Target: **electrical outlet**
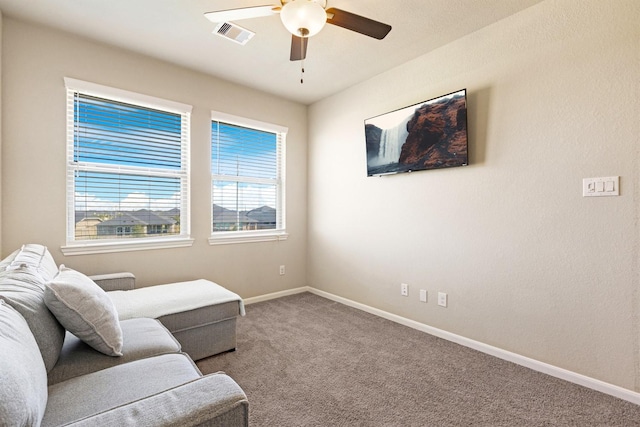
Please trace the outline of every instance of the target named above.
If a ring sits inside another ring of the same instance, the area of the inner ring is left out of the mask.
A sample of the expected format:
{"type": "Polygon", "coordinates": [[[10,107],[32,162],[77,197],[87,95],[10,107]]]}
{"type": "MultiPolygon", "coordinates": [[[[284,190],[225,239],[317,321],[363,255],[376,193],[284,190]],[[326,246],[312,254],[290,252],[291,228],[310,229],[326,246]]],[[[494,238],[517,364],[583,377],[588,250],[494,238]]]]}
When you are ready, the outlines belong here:
{"type": "Polygon", "coordinates": [[[427,291],[421,288],[419,296],[420,301],[426,303],[427,301],[427,291]]]}
{"type": "Polygon", "coordinates": [[[442,292],[438,292],[438,305],[443,307],[447,307],[448,301],[448,297],[446,293],[442,292]]]}
{"type": "Polygon", "coordinates": [[[401,286],[401,295],[404,296],[408,296],[408,285],[404,283],[402,283],[401,286]]]}
{"type": "Polygon", "coordinates": [[[279,270],[279,274],[281,275],[285,275],[285,265],[280,265],[279,270]]]}

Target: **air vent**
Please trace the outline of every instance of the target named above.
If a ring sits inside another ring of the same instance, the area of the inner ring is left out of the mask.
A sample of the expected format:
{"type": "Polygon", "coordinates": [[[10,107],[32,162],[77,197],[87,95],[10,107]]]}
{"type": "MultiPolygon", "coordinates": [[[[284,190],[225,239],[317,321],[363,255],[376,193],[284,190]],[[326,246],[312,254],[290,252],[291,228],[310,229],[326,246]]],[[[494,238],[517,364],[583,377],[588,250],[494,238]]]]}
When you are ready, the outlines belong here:
{"type": "Polygon", "coordinates": [[[242,45],[244,45],[256,34],[235,24],[227,22],[222,22],[216,26],[213,32],[225,38],[233,41],[242,45]]]}

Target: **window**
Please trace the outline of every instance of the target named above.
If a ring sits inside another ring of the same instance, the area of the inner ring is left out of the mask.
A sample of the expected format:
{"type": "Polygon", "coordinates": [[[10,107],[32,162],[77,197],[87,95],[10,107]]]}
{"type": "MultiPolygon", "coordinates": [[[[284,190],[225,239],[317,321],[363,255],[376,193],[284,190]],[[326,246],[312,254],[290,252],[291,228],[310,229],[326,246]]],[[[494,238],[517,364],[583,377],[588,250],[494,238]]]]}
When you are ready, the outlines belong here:
{"type": "Polygon", "coordinates": [[[190,106],[71,79],[65,79],[67,94],[67,245],[63,250],[64,254],[72,254],[191,245],[189,231],[189,148],[190,106]]]}
{"type": "Polygon", "coordinates": [[[212,234],[210,240],[210,244],[231,243],[286,239],[284,207],[284,148],[287,129],[283,127],[213,112],[211,133],[212,213],[212,234]]]}

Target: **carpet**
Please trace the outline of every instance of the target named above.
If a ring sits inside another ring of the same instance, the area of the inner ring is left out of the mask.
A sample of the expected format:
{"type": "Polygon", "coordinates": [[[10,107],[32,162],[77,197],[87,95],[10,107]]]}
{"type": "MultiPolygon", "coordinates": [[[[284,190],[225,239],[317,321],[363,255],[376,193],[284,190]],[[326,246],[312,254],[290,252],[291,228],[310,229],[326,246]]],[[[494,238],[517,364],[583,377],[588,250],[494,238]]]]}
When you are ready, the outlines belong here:
{"type": "Polygon", "coordinates": [[[224,371],[237,381],[249,398],[250,426],[640,426],[640,406],[520,366],[309,293],[303,293],[246,306],[246,316],[237,320],[237,350],[197,361],[197,365],[203,373],[224,371]]]}

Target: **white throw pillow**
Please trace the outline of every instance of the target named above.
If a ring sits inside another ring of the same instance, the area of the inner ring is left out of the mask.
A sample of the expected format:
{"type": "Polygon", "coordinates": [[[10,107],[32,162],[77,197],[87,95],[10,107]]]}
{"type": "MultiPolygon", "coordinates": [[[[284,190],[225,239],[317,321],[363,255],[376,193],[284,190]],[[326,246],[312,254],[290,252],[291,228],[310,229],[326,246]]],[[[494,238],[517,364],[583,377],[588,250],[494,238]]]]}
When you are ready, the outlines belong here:
{"type": "Polygon", "coordinates": [[[122,356],[123,337],[116,309],[107,294],[93,280],[81,273],[61,265],[58,274],[46,284],[44,299],[46,305],[64,327],[70,332],[95,349],[107,355],[114,356],[122,356]]]}

